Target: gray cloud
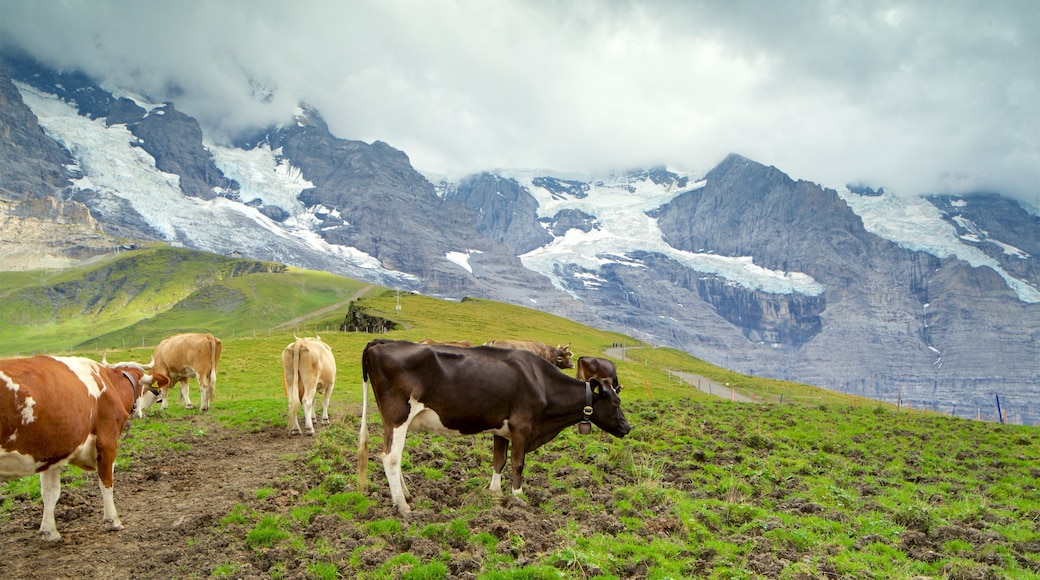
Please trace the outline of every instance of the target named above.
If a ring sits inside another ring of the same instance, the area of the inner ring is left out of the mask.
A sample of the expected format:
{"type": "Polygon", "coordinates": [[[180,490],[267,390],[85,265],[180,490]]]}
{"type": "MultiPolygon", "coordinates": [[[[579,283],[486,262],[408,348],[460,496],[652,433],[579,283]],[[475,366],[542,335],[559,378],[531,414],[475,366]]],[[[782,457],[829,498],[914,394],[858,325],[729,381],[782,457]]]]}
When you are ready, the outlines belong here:
{"type": "Polygon", "coordinates": [[[318,107],[338,137],[385,142],[405,151],[418,169],[449,174],[499,167],[541,167],[567,171],[595,171],[659,163],[680,169],[708,169],[729,152],[737,152],[801,178],[836,187],[853,180],[908,194],[992,189],[1040,204],[1040,5],[1033,0],[989,2],[702,1],[584,2],[444,0],[426,1],[183,1],[164,4],[91,0],[0,0],[0,40],[21,46],[52,66],[84,69],[109,88],[122,87],[157,101],[173,99],[217,136],[250,124],[286,121],[301,100],[318,107]]]}

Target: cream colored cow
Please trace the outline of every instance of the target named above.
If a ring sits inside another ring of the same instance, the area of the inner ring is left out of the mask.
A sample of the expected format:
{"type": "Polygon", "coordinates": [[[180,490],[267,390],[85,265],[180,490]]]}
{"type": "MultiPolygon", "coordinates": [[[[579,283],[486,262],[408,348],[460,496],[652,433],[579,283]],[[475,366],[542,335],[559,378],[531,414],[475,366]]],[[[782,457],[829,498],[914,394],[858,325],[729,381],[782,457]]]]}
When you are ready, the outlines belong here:
{"type": "Polygon", "coordinates": [[[313,338],[298,338],[284,349],[281,356],[283,364],[283,381],[286,395],[288,399],[288,425],[292,433],[301,433],[298,417],[298,411],[301,401],[303,405],[306,431],[308,435],[314,435],[315,397],[319,394],[323,395],[322,425],[329,424],[328,408],[336,377],[336,364],[331,348],[317,336],[313,338]]]}

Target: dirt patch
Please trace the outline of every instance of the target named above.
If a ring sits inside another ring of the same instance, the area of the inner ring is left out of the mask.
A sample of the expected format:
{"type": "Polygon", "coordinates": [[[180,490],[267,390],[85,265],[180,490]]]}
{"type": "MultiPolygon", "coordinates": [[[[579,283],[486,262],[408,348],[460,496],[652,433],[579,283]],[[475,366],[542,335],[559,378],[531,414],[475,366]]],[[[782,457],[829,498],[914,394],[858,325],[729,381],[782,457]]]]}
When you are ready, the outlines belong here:
{"type": "Polygon", "coordinates": [[[246,433],[233,429],[216,429],[190,436],[187,450],[140,453],[132,457],[129,469],[117,472],[114,485],[116,505],[125,528],[119,532],[105,532],[102,522],[102,504],[95,474],[89,474],[84,485],[74,490],[64,485],[56,510],[56,523],[63,540],[46,544],[37,537],[43,506],[26,498],[14,498],[17,510],[5,521],[0,522],[0,578],[165,578],[194,575],[204,577],[215,567],[230,560],[219,536],[210,532],[235,504],[255,499],[257,489],[274,485],[277,479],[300,470],[314,439],[289,435],[285,429],[272,427],[257,433],[246,433]]]}
{"type": "MultiPolygon", "coordinates": [[[[86,474],[84,485],[74,489],[65,484],[55,514],[61,541],[47,544],[37,537],[43,505],[26,497],[14,497],[15,508],[0,525],[0,578],[49,578],[163,579],[174,578],[267,578],[278,565],[278,575],[287,579],[315,577],[307,568],[319,550],[324,554],[316,560],[333,564],[344,574],[375,571],[393,557],[406,553],[432,560],[447,550],[452,554],[449,577],[473,577],[495,553],[505,554],[521,566],[561,548],[566,541],[555,532],[566,527],[566,518],[544,513],[538,506],[549,484],[544,470],[534,469],[526,482],[532,490],[527,502],[509,498],[498,504],[486,494],[444,482],[467,480],[475,468],[490,475],[490,462],[464,454],[474,440],[460,437],[445,444],[451,456],[463,458],[446,467],[442,457],[417,448],[411,458],[421,464],[445,468],[443,480],[415,474],[408,476],[415,512],[402,521],[393,507],[383,478],[375,476],[368,490],[369,506],[362,515],[347,516],[320,514],[309,520],[295,521],[289,512],[309,502],[303,496],[326,478],[307,463],[316,438],[290,435],[283,427],[269,427],[251,434],[198,419],[192,434],[176,437],[173,450],[129,453],[130,465],[116,473],[115,502],[125,528],[117,533],[103,530],[102,505],[95,474],[86,474]],[[292,535],[307,544],[303,553],[284,542],[268,547],[251,547],[246,538],[261,515],[279,517],[290,523],[292,535]],[[448,531],[455,509],[477,502],[485,510],[469,523],[472,533],[487,532],[499,541],[493,546],[452,538],[448,531]],[[389,520],[401,521],[401,529],[382,532],[372,527],[389,520]],[[439,526],[445,531],[428,538],[406,532],[439,526]],[[238,505],[245,521],[228,518],[238,505]],[[257,489],[269,490],[258,498],[257,489]]],[[[350,479],[344,491],[353,491],[353,473],[343,474],[350,479]]],[[[601,524],[618,529],[617,521],[601,524]]]]}

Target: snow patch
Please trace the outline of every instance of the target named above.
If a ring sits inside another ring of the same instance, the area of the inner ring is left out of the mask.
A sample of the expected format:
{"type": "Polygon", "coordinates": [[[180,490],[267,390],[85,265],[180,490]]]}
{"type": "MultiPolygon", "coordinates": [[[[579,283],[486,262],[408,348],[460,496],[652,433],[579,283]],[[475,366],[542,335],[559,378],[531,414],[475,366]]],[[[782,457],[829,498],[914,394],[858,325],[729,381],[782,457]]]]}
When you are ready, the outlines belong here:
{"type": "MultiPolygon", "coordinates": [[[[633,252],[644,251],[660,254],[674,260],[695,271],[718,275],[750,289],[778,294],[798,293],[813,296],[821,294],[826,288],[805,273],[770,270],[754,264],[752,257],[729,257],[679,250],[667,244],[657,222],[646,213],[663,205],[681,193],[705,186],[705,181],[691,181],[692,185],[685,188],[659,185],[648,179],[633,181],[628,176],[615,176],[590,180],[590,187],[583,198],[557,195],[534,184],[534,178],[545,174],[516,171],[501,173],[505,177],[513,178],[528,189],[539,203],[538,217],[551,218],[564,209],[577,210],[596,218],[601,227],[587,232],[572,228],[548,244],[520,256],[522,263],[528,268],[547,276],[558,289],[566,290],[557,267],[561,263],[572,264],[584,270],[596,272],[605,264],[616,263],[632,266],[639,263],[630,257],[633,252]]],[[[588,286],[588,279],[581,279],[588,286]]]]}
{"type": "MultiPolygon", "coordinates": [[[[862,220],[867,231],[894,242],[903,247],[913,251],[921,251],[943,258],[955,256],[975,267],[989,267],[1001,275],[1023,303],[1040,303],[1040,290],[1026,282],[1012,276],[1001,267],[999,263],[976,247],[963,243],[952,225],[943,220],[940,210],[926,199],[921,197],[901,197],[887,191],[883,195],[873,196],[858,195],[842,188],[838,194],[862,220]]],[[[976,233],[966,240],[980,241],[977,228],[969,221],[976,233]]],[[[1004,251],[1012,253],[1018,250],[1009,246],[1004,251]]]]}

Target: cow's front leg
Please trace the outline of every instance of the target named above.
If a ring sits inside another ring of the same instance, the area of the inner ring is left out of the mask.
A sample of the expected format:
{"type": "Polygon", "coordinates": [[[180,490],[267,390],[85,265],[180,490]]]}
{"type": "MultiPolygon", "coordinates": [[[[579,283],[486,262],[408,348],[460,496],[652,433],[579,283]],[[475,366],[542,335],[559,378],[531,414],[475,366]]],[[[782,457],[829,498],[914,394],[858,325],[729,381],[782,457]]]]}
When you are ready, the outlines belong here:
{"type": "Polygon", "coordinates": [[[514,435],[511,455],[512,475],[512,494],[515,499],[519,499],[523,492],[522,488],[523,478],[523,471],[525,463],[526,447],[526,438],[518,437],[514,435]]]}
{"type": "Polygon", "coordinates": [[[506,462],[506,458],[509,444],[509,440],[504,437],[497,435],[493,435],[493,472],[489,488],[492,493],[497,496],[501,495],[502,491],[501,483],[503,470],[506,462]]]}
{"type": "Polygon", "coordinates": [[[103,520],[106,529],[112,531],[122,530],[123,526],[116,509],[113,496],[115,452],[116,447],[114,443],[110,447],[106,446],[102,448],[112,450],[99,452],[97,473],[103,502],[103,520]]]}
{"type": "Polygon", "coordinates": [[[61,536],[56,529],[54,513],[61,492],[60,483],[61,466],[54,466],[40,473],[41,493],[44,506],[42,520],[39,532],[43,541],[54,542],[60,540],[61,536]]]}

